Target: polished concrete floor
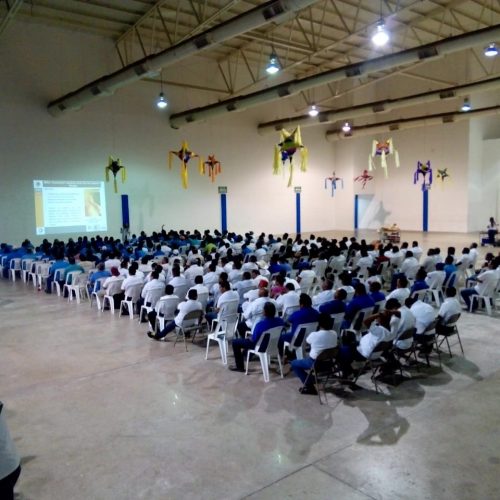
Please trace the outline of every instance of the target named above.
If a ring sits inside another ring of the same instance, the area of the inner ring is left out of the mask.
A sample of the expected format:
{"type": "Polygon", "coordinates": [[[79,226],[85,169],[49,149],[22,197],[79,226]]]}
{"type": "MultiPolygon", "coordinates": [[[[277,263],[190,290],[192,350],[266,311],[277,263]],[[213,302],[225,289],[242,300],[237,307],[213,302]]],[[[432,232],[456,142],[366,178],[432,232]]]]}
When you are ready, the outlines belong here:
{"type": "Polygon", "coordinates": [[[21,283],[0,282],[0,399],[4,402],[12,435],[23,458],[23,472],[17,489],[20,500],[136,499],[467,499],[499,499],[500,486],[500,317],[464,313],[459,324],[466,355],[443,356],[444,367],[423,368],[395,386],[381,384],[383,393],[377,395],[367,375],[361,379],[358,390],[328,394],[328,405],[320,405],[317,397],[298,394],[298,382],[292,375],[282,379],[272,372],[270,384],[264,384],[256,363],[250,376],[229,372],[221,363],[215,346],[205,362],[203,346],[190,344],[187,354],[181,345],[153,342],[146,337],[144,324],[94,309],[35,291],[21,283]]]}

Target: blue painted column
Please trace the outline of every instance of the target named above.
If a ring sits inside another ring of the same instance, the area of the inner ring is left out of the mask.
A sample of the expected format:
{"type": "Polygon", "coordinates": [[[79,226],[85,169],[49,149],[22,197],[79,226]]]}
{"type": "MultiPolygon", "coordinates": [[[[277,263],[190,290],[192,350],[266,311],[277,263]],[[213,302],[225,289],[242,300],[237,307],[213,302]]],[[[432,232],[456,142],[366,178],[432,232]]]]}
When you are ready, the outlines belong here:
{"type": "Polygon", "coordinates": [[[358,228],[358,208],[359,196],[356,194],[354,198],[354,229],[357,230],[358,228]]]}
{"type": "Polygon", "coordinates": [[[295,193],[296,205],[296,234],[301,233],[301,187],[295,187],[294,189],[295,193]]]}
{"type": "Polygon", "coordinates": [[[222,232],[227,231],[227,187],[225,186],[219,186],[218,191],[220,195],[221,215],[221,228],[222,232]]]}
{"type": "Polygon", "coordinates": [[[428,226],[429,204],[429,192],[427,189],[423,190],[423,232],[427,232],[428,230],[428,226]]]}
{"type": "Polygon", "coordinates": [[[126,228],[130,228],[129,210],[128,195],[124,194],[121,195],[122,217],[122,227],[126,228]]]}

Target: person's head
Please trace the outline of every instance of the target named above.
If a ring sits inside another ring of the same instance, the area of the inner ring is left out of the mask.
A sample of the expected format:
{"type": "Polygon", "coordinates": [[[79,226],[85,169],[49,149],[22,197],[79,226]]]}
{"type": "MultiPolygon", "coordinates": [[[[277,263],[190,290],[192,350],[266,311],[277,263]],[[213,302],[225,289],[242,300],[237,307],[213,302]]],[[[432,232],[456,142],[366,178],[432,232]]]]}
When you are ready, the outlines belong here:
{"type": "Polygon", "coordinates": [[[305,293],[301,293],[299,299],[299,306],[303,308],[308,308],[312,307],[312,300],[310,296],[309,295],[305,293]]]}
{"type": "Polygon", "coordinates": [[[116,276],[115,277],[119,276],[119,271],[117,267],[111,267],[110,271],[112,276],[116,276]]]}
{"type": "Polygon", "coordinates": [[[393,298],[389,299],[388,299],[385,305],[385,309],[389,311],[395,311],[400,309],[401,305],[401,304],[397,299],[393,298]]]}
{"type": "Polygon", "coordinates": [[[376,293],[380,291],[381,289],[381,283],[377,281],[372,281],[370,284],[370,292],[372,293],[376,293]]]}
{"type": "Polygon", "coordinates": [[[102,262],[98,264],[97,269],[99,271],[103,271],[105,270],[105,266],[103,262],[102,262]]]}
{"type": "Polygon", "coordinates": [[[330,315],[325,313],[320,313],[319,317],[318,318],[318,325],[319,329],[324,330],[331,330],[333,326],[333,321],[330,315]]]}
{"type": "Polygon", "coordinates": [[[427,252],[427,256],[433,256],[434,254],[434,249],[430,248],[429,248],[427,252]]]}
{"type": "Polygon", "coordinates": [[[448,248],[447,254],[450,255],[455,255],[456,251],[455,247],[451,246],[449,247],[448,248]]]}
{"type": "Polygon", "coordinates": [[[455,297],[457,292],[455,287],[448,287],[446,290],[446,297],[451,298],[455,297]]]}
{"type": "Polygon", "coordinates": [[[288,291],[286,292],[291,291],[295,291],[295,285],[292,283],[290,282],[285,285],[285,289],[288,291]]]}
{"type": "Polygon", "coordinates": [[[398,288],[406,288],[408,285],[408,280],[406,277],[402,276],[397,280],[397,284],[398,288]]]}
{"type": "Polygon", "coordinates": [[[364,284],[362,283],[357,283],[355,287],[355,295],[358,296],[366,295],[366,288],[364,284]]]}
{"type": "Polygon", "coordinates": [[[198,275],[196,276],[195,277],[195,281],[194,279],[195,284],[199,285],[203,284],[203,277],[202,275],[198,275]]]}
{"type": "Polygon", "coordinates": [[[152,280],[155,279],[159,279],[159,271],[155,269],[155,270],[151,272],[151,276],[150,274],[152,280]]]}
{"type": "Polygon", "coordinates": [[[427,276],[427,274],[424,268],[422,267],[420,268],[419,268],[416,274],[416,280],[419,281],[424,281],[427,276]]]}
{"type": "Polygon", "coordinates": [[[414,297],[409,297],[406,299],[405,300],[405,305],[407,308],[411,308],[413,304],[419,300],[418,296],[414,297]]]}
{"type": "Polygon", "coordinates": [[[345,301],[347,297],[347,293],[344,288],[340,288],[336,290],[335,295],[335,299],[338,300],[345,301]]]}
{"type": "Polygon", "coordinates": [[[464,247],[462,251],[462,254],[467,255],[470,253],[470,249],[468,247],[464,247]]]}
{"type": "Polygon", "coordinates": [[[223,281],[219,281],[219,289],[221,293],[223,293],[230,290],[230,285],[228,281],[221,280],[223,281]]]}
{"type": "Polygon", "coordinates": [[[491,225],[495,225],[496,224],[495,221],[494,217],[490,217],[490,218],[489,220],[491,225]]]}
{"type": "Polygon", "coordinates": [[[276,309],[275,305],[271,302],[266,302],[264,305],[263,309],[264,315],[267,318],[274,318],[276,314],[276,309]]]}
{"type": "Polygon", "coordinates": [[[193,288],[188,291],[188,299],[191,300],[197,300],[198,296],[197,290],[193,288]]]}
{"type": "Polygon", "coordinates": [[[322,290],[326,291],[328,290],[332,290],[333,286],[333,281],[329,279],[325,279],[322,284],[322,290]]]}
{"type": "Polygon", "coordinates": [[[414,256],[412,251],[407,251],[405,255],[405,258],[412,258],[414,256]]]}
{"type": "Polygon", "coordinates": [[[260,287],[258,290],[258,296],[261,297],[268,297],[269,291],[267,287],[260,287]]]}
{"type": "Polygon", "coordinates": [[[75,260],[74,256],[69,256],[68,259],[68,263],[71,265],[75,264],[75,260]]]}
{"type": "Polygon", "coordinates": [[[168,295],[173,295],[174,291],[174,287],[172,285],[168,284],[167,284],[165,288],[165,294],[168,295]]]}
{"type": "Polygon", "coordinates": [[[454,259],[452,255],[448,255],[445,259],[445,263],[446,265],[450,265],[454,263],[454,259]]]}
{"type": "Polygon", "coordinates": [[[418,247],[418,243],[417,241],[413,241],[412,243],[412,247],[418,247]]]}
{"type": "Polygon", "coordinates": [[[283,287],[285,282],[285,278],[284,276],[280,274],[281,275],[276,276],[276,278],[275,280],[277,285],[283,287]]]}
{"type": "Polygon", "coordinates": [[[180,275],[180,267],[176,265],[172,267],[172,273],[173,277],[179,277],[180,275]]]}
{"type": "Polygon", "coordinates": [[[443,271],[444,269],[444,263],[437,263],[436,266],[436,270],[439,271],[443,271]]]}

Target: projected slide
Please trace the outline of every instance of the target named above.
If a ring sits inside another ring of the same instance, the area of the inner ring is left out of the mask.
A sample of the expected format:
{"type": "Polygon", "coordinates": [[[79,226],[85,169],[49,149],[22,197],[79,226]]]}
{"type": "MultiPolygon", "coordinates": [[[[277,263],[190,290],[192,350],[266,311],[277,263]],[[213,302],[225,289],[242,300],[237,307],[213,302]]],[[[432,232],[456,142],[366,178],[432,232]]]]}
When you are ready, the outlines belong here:
{"type": "Polygon", "coordinates": [[[104,182],[96,181],[69,181],[33,180],[35,203],[36,235],[106,231],[107,223],[104,182]]]}

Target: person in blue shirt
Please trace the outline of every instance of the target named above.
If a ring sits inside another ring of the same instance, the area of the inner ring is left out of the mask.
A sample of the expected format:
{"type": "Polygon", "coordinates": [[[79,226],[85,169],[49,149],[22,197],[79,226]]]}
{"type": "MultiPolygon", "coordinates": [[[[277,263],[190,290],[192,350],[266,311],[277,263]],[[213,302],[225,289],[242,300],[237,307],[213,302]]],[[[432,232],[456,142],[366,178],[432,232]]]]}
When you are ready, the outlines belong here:
{"type": "Polygon", "coordinates": [[[421,268],[417,271],[415,281],[410,290],[411,295],[412,294],[418,291],[428,289],[429,287],[425,280],[427,276],[427,274],[424,268],[421,268]]]}
{"type": "Polygon", "coordinates": [[[444,270],[446,274],[445,281],[446,287],[449,287],[454,286],[455,277],[450,280],[451,275],[455,272],[457,271],[457,267],[454,263],[454,259],[452,255],[448,255],[445,260],[444,270]]]}
{"type": "Polygon", "coordinates": [[[381,290],[381,285],[378,281],[374,281],[370,283],[370,296],[374,302],[375,303],[381,302],[385,300],[385,295],[381,290]]]}
{"type": "Polygon", "coordinates": [[[278,346],[280,354],[282,355],[284,342],[290,342],[292,339],[298,326],[304,324],[317,322],[319,317],[319,312],[312,307],[312,299],[307,293],[301,293],[299,299],[299,310],[296,311],[289,316],[287,322],[291,327],[289,331],[281,335],[279,341],[278,346]]]}
{"type": "Polygon", "coordinates": [[[268,268],[268,271],[271,275],[280,273],[282,271],[282,267],[278,262],[278,256],[274,255],[271,258],[270,264],[268,268]]]}
{"type": "Polygon", "coordinates": [[[276,316],[276,306],[271,302],[266,302],[263,309],[264,314],[264,318],[260,321],[256,323],[253,329],[251,338],[237,338],[233,339],[232,344],[235,361],[235,365],[230,367],[230,370],[235,371],[244,372],[244,357],[247,351],[254,348],[259,340],[263,333],[274,327],[283,327],[284,329],[285,324],[283,320],[276,316]]]}
{"type": "Polygon", "coordinates": [[[355,287],[355,293],[353,299],[347,304],[345,316],[342,326],[342,329],[348,328],[356,315],[360,310],[365,308],[374,307],[375,304],[373,300],[367,293],[365,285],[359,282],[355,287]]]}
{"type": "Polygon", "coordinates": [[[105,271],[105,266],[103,262],[100,262],[97,267],[97,271],[96,271],[90,275],[89,280],[89,286],[90,292],[92,292],[95,284],[98,279],[110,277],[111,275],[110,271],[106,270],[105,271]]]}
{"type": "Polygon", "coordinates": [[[52,282],[53,282],[56,270],[65,268],[70,264],[66,261],[65,261],[62,253],[58,252],[55,256],[55,261],[49,269],[49,275],[46,281],[46,287],[45,292],[51,294],[52,282]]]}
{"type": "Polygon", "coordinates": [[[346,306],[345,301],[347,297],[347,293],[342,287],[336,290],[333,300],[326,302],[320,305],[319,310],[320,313],[325,313],[329,315],[345,312],[346,306]]]}

